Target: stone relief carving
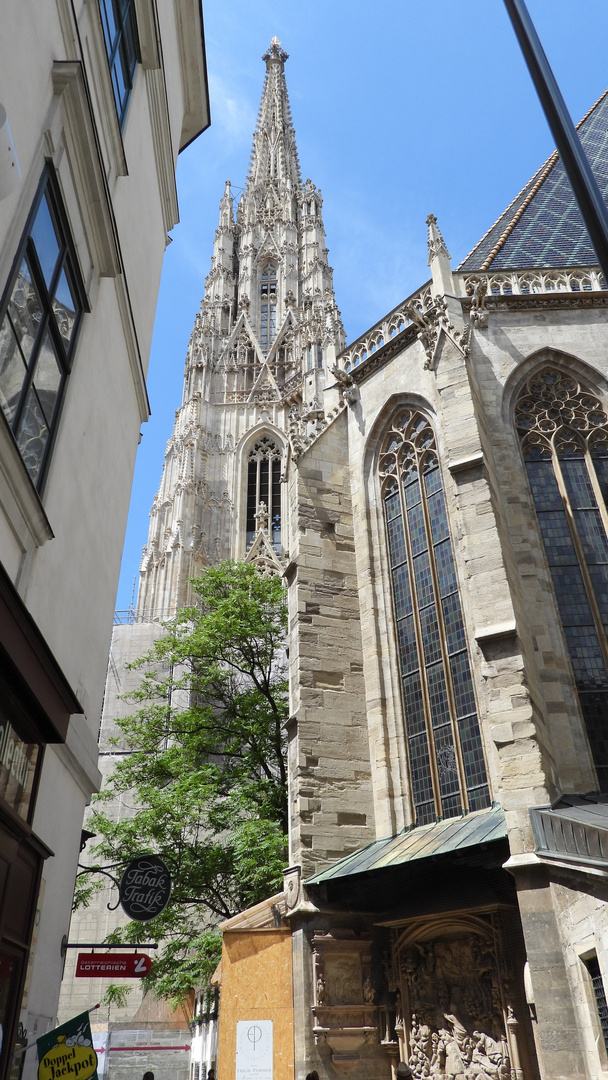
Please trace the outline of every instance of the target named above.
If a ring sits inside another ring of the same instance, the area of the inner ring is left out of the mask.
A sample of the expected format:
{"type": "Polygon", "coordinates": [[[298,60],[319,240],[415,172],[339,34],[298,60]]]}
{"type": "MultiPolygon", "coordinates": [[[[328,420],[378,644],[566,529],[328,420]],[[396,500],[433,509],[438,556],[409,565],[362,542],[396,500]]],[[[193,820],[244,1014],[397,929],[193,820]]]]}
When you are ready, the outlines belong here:
{"type": "Polygon", "coordinates": [[[443,1080],[510,1080],[513,1075],[503,1012],[496,957],[492,945],[480,935],[472,934],[440,939],[411,946],[400,956],[400,974],[408,1000],[405,1021],[410,1066],[415,1080],[424,1080],[428,1077],[443,1080]]]}
{"type": "Polygon", "coordinates": [[[352,959],[343,957],[334,957],[326,959],[326,974],[329,990],[329,1000],[331,1004],[340,1005],[361,1003],[362,997],[361,971],[358,957],[352,959]]]}
{"type": "Polygon", "coordinates": [[[287,868],[284,874],[284,890],[286,906],[288,910],[295,909],[300,897],[301,868],[298,866],[287,868]]]}
{"type": "Polygon", "coordinates": [[[334,1068],[346,1071],[356,1067],[361,1048],[367,1042],[375,1042],[378,1034],[378,1010],[374,1003],[375,992],[371,982],[370,940],[355,937],[352,931],[338,931],[333,934],[315,933],[313,940],[313,973],[314,1003],[312,1007],[314,1036],[317,1043],[325,1042],[330,1046],[334,1068]]]}

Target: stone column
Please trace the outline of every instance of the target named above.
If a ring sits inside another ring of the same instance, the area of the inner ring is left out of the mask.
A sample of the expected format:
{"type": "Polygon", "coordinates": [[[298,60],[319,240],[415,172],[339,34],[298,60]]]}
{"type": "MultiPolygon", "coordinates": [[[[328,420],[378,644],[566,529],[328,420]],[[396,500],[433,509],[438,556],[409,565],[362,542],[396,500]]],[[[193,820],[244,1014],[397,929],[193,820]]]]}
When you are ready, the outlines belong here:
{"type": "Polygon", "coordinates": [[[522,924],[538,1022],[538,1031],[542,1053],[543,1080],[585,1080],[586,1074],[581,1047],[580,1033],[577,1025],[572,997],[547,868],[540,864],[535,855],[515,855],[504,865],[515,877],[522,924]]]}

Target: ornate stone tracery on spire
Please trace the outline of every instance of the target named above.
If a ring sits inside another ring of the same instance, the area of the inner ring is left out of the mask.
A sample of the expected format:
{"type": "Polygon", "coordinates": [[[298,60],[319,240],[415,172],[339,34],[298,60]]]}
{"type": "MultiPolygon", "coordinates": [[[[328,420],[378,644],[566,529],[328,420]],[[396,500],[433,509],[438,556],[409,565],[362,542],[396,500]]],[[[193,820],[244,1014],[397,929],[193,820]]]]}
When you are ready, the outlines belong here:
{"type": "Polygon", "coordinates": [[[437,217],[432,213],[427,216],[426,223],[428,227],[428,265],[431,266],[432,259],[444,255],[449,261],[451,257],[446,245],[442,234],[437,224],[437,217]]]}
{"type": "MultiPolygon", "coordinates": [[[[325,383],[333,383],[331,369],[346,340],[336,302],[323,222],[321,192],[309,178],[302,184],[284,69],[288,55],[275,37],[263,57],[266,69],[249,173],[236,210],[229,180],[221,197],[210,270],[186,355],[183,399],[168,446],[160,489],[152,507],[149,540],[142,559],[138,610],[166,617],[189,600],[189,579],[215,559],[244,557],[247,547],[244,528],[247,467],[236,449],[265,431],[282,443],[283,460],[288,444],[298,456],[292,436],[297,427],[299,444],[324,424],[322,402],[325,383]]],[[[258,555],[280,567],[280,560],[267,536],[258,555]]]]}
{"type": "Polygon", "coordinates": [[[281,43],[277,37],[273,35],[269,48],[261,58],[268,63],[271,60],[277,60],[283,63],[289,58],[289,54],[281,48],[281,43]]]}

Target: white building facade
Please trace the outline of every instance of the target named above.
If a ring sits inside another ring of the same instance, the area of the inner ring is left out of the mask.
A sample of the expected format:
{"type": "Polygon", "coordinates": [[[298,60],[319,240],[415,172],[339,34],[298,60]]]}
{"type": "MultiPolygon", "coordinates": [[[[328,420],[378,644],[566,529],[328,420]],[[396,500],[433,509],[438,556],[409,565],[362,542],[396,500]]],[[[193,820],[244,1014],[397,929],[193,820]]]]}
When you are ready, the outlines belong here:
{"type": "Polygon", "coordinates": [[[97,738],[117,582],[138,437],[149,412],[145,378],[166,236],[178,221],[175,173],[177,154],[209,124],[202,14],[197,0],[158,5],[152,0],[87,0],[40,5],[28,1],[4,5],[0,73],[1,127],[0,198],[0,772],[0,1020],[3,1036],[0,1076],[28,1074],[36,1067],[31,1051],[11,1063],[16,1045],[34,1039],[55,1022],[63,966],[62,939],[67,936],[84,809],[99,782],[97,738]]]}

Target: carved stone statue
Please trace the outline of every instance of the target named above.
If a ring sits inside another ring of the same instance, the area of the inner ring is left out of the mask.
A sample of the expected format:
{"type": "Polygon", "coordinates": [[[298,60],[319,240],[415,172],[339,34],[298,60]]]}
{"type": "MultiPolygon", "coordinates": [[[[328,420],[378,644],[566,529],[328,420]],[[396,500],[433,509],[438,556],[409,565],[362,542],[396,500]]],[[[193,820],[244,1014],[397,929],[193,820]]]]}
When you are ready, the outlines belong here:
{"type": "Polygon", "coordinates": [[[374,1003],[375,992],[372,986],[371,981],[368,974],[366,975],[363,982],[363,991],[364,999],[365,1003],[370,1004],[374,1003]]]}
{"type": "Polygon", "coordinates": [[[400,958],[401,975],[407,982],[410,1013],[405,1019],[408,1032],[409,1062],[414,1080],[509,1080],[511,1069],[502,1014],[497,998],[498,972],[491,939],[473,933],[466,936],[450,936],[412,945],[400,958]]]}
{"type": "Polygon", "coordinates": [[[326,987],[323,975],[319,971],[316,984],[316,1001],[317,1005],[322,1005],[326,1003],[326,987]]]}

